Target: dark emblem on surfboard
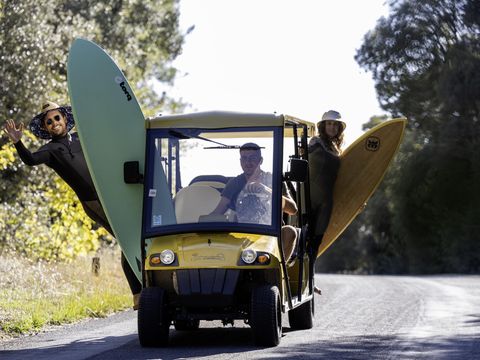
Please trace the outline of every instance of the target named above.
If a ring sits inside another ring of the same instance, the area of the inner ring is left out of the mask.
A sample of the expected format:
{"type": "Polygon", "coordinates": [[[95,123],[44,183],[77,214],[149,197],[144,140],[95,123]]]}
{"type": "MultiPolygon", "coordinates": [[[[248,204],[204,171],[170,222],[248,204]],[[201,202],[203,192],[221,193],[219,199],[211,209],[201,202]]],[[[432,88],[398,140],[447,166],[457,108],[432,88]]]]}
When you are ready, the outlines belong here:
{"type": "Polygon", "coordinates": [[[115,81],[121,88],[126,96],[128,101],[132,100],[132,96],[131,95],[128,91],[126,87],[125,83],[121,77],[117,76],[116,78],[115,76],[115,81]]]}
{"type": "Polygon", "coordinates": [[[373,137],[373,136],[366,139],[365,146],[368,151],[377,151],[380,147],[380,139],[377,137],[373,137]]]}

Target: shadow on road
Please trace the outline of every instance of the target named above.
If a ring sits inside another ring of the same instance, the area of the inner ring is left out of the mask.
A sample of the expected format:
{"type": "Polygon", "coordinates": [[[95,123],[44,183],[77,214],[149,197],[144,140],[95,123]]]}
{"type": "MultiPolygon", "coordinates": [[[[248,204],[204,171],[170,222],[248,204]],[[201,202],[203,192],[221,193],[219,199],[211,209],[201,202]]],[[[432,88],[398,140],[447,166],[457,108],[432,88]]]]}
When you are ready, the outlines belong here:
{"type": "Polygon", "coordinates": [[[473,336],[462,336],[451,338],[444,338],[406,339],[402,336],[357,336],[344,338],[320,341],[315,344],[305,344],[279,349],[277,356],[269,356],[269,359],[380,359],[460,359],[464,360],[471,359],[478,359],[480,355],[480,344],[478,338],[473,336]]]}
{"type": "MultiPolygon", "coordinates": [[[[283,342],[279,347],[271,348],[260,348],[252,345],[251,332],[247,329],[202,329],[193,333],[176,333],[172,335],[170,348],[156,349],[149,349],[141,348],[137,341],[133,341],[122,349],[116,350],[111,359],[126,359],[139,360],[156,358],[168,360],[182,358],[208,358],[215,357],[222,358],[220,354],[229,354],[223,358],[264,359],[383,359],[389,358],[394,359],[430,358],[441,359],[478,359],[480,355],[480,343],[477,337],[471,336],[444,338],[406,339],[402,336],[391,337],[387,336],[356,336],[338,339],[325,340],[314,343],[291,346],[285,343],[289,334],[289,329],[286,329],[283,342]]],[[[110,359],[103,354],[94,359],[110,359]]]]}
{"type": "Polygon", "coordinates": [[[120,346],[126,342],[138,342],[136,334],[132,335],[100,337],[83,340],[75,340],[65,343],[59,343],[54,339],[44,340],[37,348],[33,347],[24,348],[16,350],[0,350],[0,359],[5,360],[11,360],[15,359],[30,360],[57,359],[62,359],[75,360],[86,359],[108,350],[109,349],[116,349],[116,346],[120,346]]]}
{"type": "MultiPolygon", "coordinates": [[[[288,328],[284,328],[284,336],[280,346],[273,348],[261,348],[253,345],[250,328],[202,328],[196,331],[188,332],[172,331],[168,348],[141,348],[136,335],[129,335],[121,337],[108,337],[82,341],[77,341],[64,345],[32,349],[0,351],[1,360],[20,359],[66,359],[70,360],[83,359],[112,359],[116,360],[129,359],[133,360],[154,359],[204,358],[283,359],[385,359],[439,358],[448,359],[478,359],[480,355],[480,343],[477,336],[470,336],[423,338],[409,338],[401,335],[395,336],[355,336],[334,338],[313,343],[304,343],[296,345],[288,345],[288,338],[296,333],[288,328]],[[108,343],[126,344],[119,347],[101,350],[108,343]]],[[[479,321],[477,315],[475,322],[479,321]]]]}
{"type": "Polygon", "coordinates": [[[244,354],[251,351],[255,352],[262,348],[253,346],[251,328],[200,328],[199,330],[193,331],[171,331],[169,346],[165,348],[142,348],[137,339],[120,348],[106,354],[101,354],[91,359],[113,359],[117,360],[126,359],[175,359],[184,358],[207,357],[223,354],[244,354]]]}
{"type": "Polygon", "coordinates": [[[405,339],[401,336],[392,337],[384,336],[370,336],[350,337],[293,346],[284,343],[289,334],[289,329],[286,329],[282,345],[275,348],[260,348],[252,345],[251,333],[249,329],[201,329],[195,332],[176,332],[172,334],[170,346],[166,348],[149,349],[140,347],[138,340],[133,341],[121,348],[107,354],[100,354],[92,359],[130,359],[134,360],[153,359],[161,359],[168,360],[182,358],[207,358],[216,357],[221,358],[223,354],[229,354],[223,358],[264,359],[365,359],[384,359],[388,358],[397,359],[427,358],[460,359],[478,359],[480,355],[480,343],[477,337],[471,336],[448,338],[405,339]]]}

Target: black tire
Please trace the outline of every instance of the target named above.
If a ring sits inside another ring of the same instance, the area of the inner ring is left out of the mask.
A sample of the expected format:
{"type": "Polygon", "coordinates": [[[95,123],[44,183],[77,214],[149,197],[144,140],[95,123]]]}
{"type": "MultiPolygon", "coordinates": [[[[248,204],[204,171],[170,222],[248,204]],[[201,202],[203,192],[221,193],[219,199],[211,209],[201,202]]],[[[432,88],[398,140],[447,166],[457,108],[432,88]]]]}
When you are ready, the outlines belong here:
{"type": "Polygon", "coordinates": [[[278,288],[276,286],[266,285],[262,285],[252,290],[251,304],[250,323],[252,328],[254,341],[256,345],[265,346],[276,346],[279,344],[282,334],[282,312],[280,302],[280,296],[278,288]]]}
{"type": "Polygon", "coordinates": [[[174,325],[176,330],[179,331],[189,331],[198,330],[199,328],[200,320],[196,319],[197,320],[175,320],[174,325]]]}
{"type": "Polygon", "coordinates": [[[314,322],[314,297],[311,300],[288,312],[290,327],[293,330],[299,330],[312,329],[314,322]]]}
{"type": "Polygon", "coordinates": [[[138,335],[141,346],[146,347],[157,347],[166,346],[168,342],[170,322],[171,322],[168,312],[167,305],[167,297],[164,289],[157,287],[151,287],[142,289],[140,297],[138,313],[138,335]]]}

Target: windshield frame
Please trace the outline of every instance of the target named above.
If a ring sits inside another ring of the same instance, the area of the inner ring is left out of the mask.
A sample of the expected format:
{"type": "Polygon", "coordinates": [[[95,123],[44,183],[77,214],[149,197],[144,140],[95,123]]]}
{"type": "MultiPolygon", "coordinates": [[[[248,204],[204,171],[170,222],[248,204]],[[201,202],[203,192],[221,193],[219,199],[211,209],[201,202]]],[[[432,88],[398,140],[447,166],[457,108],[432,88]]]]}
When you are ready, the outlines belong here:
{"type": "MultiPolygon", "coordinates": [[[[202,132],[249,132],[272,131],[273,137],[272,197],[272,225],[266,225],[229,222],[187,223],[167,225],[152,227],[149,220],[152,212],[152,199],[148,194],[153,185],[154,177],[155,140],[158,138],[179,138],[172,135],[172,132],[185,133],[185,128],[166,128],[147,129],[144,187],[144,201],[142,221],[142,236],[144,239],[173,234],[203,232],[230,232],[247,233],[276,236],[280,238],[282,221],[281,199],[283,172],[283,127],[277,126],[262,126],[260,127],[240,127],[218,128],[217,129],[197,127],[191,129],[198,130],[202,132]]],[[[228,151],[239,151],[237,150],[225,150],[228,151]]]]}

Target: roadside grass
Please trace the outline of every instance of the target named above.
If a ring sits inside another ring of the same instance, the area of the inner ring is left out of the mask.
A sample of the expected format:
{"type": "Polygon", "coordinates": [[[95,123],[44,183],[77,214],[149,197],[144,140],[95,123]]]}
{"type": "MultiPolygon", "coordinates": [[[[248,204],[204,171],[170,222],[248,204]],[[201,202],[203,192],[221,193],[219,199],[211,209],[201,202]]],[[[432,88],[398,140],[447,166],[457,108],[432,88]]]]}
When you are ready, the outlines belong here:
{"type": "Polygon", "coordinates": [[[105,317],[114,312],[132,307],[132,297],[121,267],[119,251],[107,250],[96,256],[100,256],[100,270],[97,276],[92,271],[92,256],[79,257],[70,263],[60,263],[34,262],[14,256],[0,255],[0,340],[28,333],[36,332],[49,325],[57,325],[74,322],[88,317],[105,317]]]}

